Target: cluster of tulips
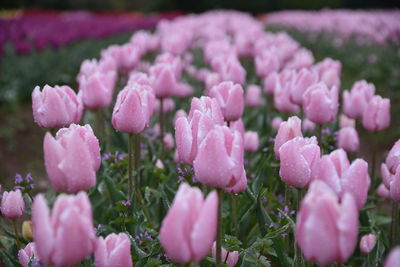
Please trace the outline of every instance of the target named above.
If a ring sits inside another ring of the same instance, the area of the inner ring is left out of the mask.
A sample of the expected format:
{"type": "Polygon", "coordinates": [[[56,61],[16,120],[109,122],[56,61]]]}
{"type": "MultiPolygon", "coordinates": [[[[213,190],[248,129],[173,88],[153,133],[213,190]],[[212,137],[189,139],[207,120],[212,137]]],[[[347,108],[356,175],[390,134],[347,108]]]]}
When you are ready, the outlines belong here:
{"type": "MultiPolygon", "coordinates": [[[[179,264],[199,263],[210,253],[218,266],[225,263],[233,267],[240,259],[239,251],[228,251],[222,247],[223,232],[222,211],[224,197],[230,194],[233,201],[246,190],[251,177],[245,163],[245,154],[259,150],[261,141],[256,131],[245,131],[242,119],[245,109],[264,106],[268,109],[262,116],[267,123],[264,127],[276,130],[274,153],[280,163],[279,176],[286,185],[286,202],[289,206],[296,195],[297,215],[295,229],[295,241],[302,254],[298,250],[294,262],[300,267],[304,259],[323,265],[346,262],[353,253],[358,242],[359,212],[366,203],[372,177],[368,171],[368,162],[359,158],[350,162],[348,154],[358,152],[360,145],[354,119],[359,119],[368,131],[382,131],[390,125],[390,100],[376,95],[374,85],[365,81],[357,81],[350,91],[344,91],[336,151],[323,145],[322,126],[338,122],[341,63],[329,58],[315,64],[313,54],[282,32],[276,34],[264,32],[262,24],[244,13],[220,11],[180,17],[174,20],[159,23],[154,33],[143,31],[136,32],[127,44],[113,45],[102,51],[100,59],[84,60],[77,78],[79,85],[78,94],[67,85],[36,87],[32,94],[33,117],[40,127],[52,129],[44,135],[44,162],[51,185],[59,193],[50,212],[43,193],[34,197],[31,208],[33,241],[19,251],[19,262],[26,267],[31,262],[60,266],[72,266],[94,255],[94,266],[132,266],[131,232],[113,233],[105,237],[97,237],[93,222],[92,207],[86,191],[96,186],[96,174],[102,165],[100,151],[101,141],[106,144],[111,127],[128,136],[128,170],[123,170],[128,178],[124,188],[128,193],[128,199],[141,207],[147,221],[152,222],[140,185],[141,141],[147,128],[152,127],[160,139],[157,167],[162,168],[167,161],[164,149],[172,149],[176,143],[174,162],[192,166],[196,182],[201,188],[182,182],[169,209],[156,231],[168,259],[179,264]],[[166,131],[168,122],[163,115],[175,109],[173,97],[185,100],[196,91],[184,78],[184,74],[201,84],[204,89],[201,96],[191,98],[189,111],[177,110],[173,120],[175,138],[166,131]],[[258,78],[252,84],[246,80],[246,70],[240,61],[244,58],[252,60],[258,78]],[[88,124],[80,126],[84,109],[97,116],[96,131],[88,124]],[[206,67],[195,67],[192,50],[202,51],[206,67]],[[284,114],[299,114],[286,119],[270,116],[273,108],[284,114]],[[110,121],[105,120],[103,110],[114,105],[110,121]],[[123,87],[113,102],[114,91],[119,83],[123,87]],[[151,126],[152,118],[157,115],[159,122],[151,126]],[[155,61],[148,61],[148,54],[155,54],[155,61]],[[318,136],[305,137],[305,133],[314,133],[318,136]]],[[[400,201],[400,140],[391,150],[381,168],[383,182],[378,191],[379,196],[393,199],[393,215],[398,213],[397,201],[400,201]]],[[[3,193],[1,212],[3,216],[13,220],[21,216],[26,207],[20,190],[3,193]]],[[[375,232],[361,237],[360,250],[366,254],[373,250],[377,239],[375,232]]],[[[400,258],[400,247],[396,247],[385,260],[385,267],[399,266],[400,258]]],[[[392,247],[396,246],[397,216],[392,217],[392,247]]],[[[232,219],[237,221],[236,214],[231,213],[232,219]]],[[[18,232],[15,226],[17,243],[18,232]]]]}
{"type": "Polygon", "coordinates": [[[355,37],[359,44],[364,44],[373,43],[382,44],[390,42],[399,43],[400,39],[399,30],[399,20],[400,14],[398,10],[372,10],[368,11],[364,10],[337,10],[325,9],[318,11],[288,11],[290,10],[276,12],[266,15],[265,19],[266,23],[293,27],[303,31],[315,33],[333,33],[341,37],[336,40],[340,42],[344,39],[355,37]]]}

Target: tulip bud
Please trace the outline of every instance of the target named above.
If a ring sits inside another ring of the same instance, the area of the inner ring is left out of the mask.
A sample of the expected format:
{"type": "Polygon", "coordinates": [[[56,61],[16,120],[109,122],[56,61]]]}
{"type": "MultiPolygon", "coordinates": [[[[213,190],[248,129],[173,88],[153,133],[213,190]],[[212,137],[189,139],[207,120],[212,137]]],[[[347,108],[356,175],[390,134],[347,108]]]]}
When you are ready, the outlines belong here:
{"type": "Polygon", "coordinates": [[[79,91],[82,92],[82,100],[85,107],[92,109],[102,108],[110,105],[112,101],[116,80],[116,72],[103,72],[98,70],[95,72],[84,76],[80,79],[79,84],[79,91]]]}
{"type": "Polygon", "coordinates": [[[362,118],[362,123],[365,129],[372,131],[379,131],[388,128],[390,124],[391,115],[390,114],[390,99],[386,98],[382,98],[382,97],[377,95],[377,96],[372,97],[367,106],[364,110],[362,118]]]}
{"type": "Polygon", "coordinates": [[[202,193],[198,188],[192,187],[185,183],[182,183],[179,188],[176,194],[170,209],[163,220],[160,231],[160,241],[169,258],[175,262],[183,264],[191,262],[198,263],[209,253],[216,236],[217,228],[218,197],[216,192],[211,192],[205,200],[202,193]]]}
{"type": "Polygon", "coordinates": [[[68,128],[63,128],[58,131],[55,139],[50,133],[46,133],[43,146],[44,152],[44,158],[46,170],[52,185],[58,191],[72,193],[78,192],[82,190],[87,190],[96,184],[96,173],[99,168],[101,163],[99,142],[94,133],[90,125],[81,126],[73,124],[68,128]]]}
{"type": "Polygon", "coordinates": [[[67,86],[58,86],[52,87],[45,85],[41,93],[39,86],[36,86],[32,93],[32,102],[33,116],[35,121],[40,127],[47,128],[58,128],[69,125],[73,123],[78,123],[81,119],[83,111],[83,107],[79,94],[78,97],[71,88],[67,86]]]}
{"type": "Polygon", "coordinates": [[[377,240],[376,239],[376,235],[372,234],[367,234],[369,235],[365,235],[361,238],[360,245],[360,251],[364,254],[369,254],[374,248],[377,240]]]}
{"type": "Polygon", "coordinates": [[[372,83],[368,83],[364,80],[360,81],[357,81],[353,86],[350,92],[346,90],[343,93],[343,112],[349,117],[354,119],[358,119],[362,118],[363,113],[369,102],[375,94],[375,87],[372,83]]]}
{"type": "Polygon", "coordinates": [[[157,64],[150,68],[150,78],[152,82],[152,87],[154,88],[155,94],[157,98],[164,98],[172,96],[174,93],[175,88],[177,84],[176,78],[173,69],[171,65],[164,63],[160,63],[162,64],[157,64]]]}
{"type": "Polygon", "coordinates": [[[301,129],[301,120],[296,116],[292,116],[294,117],[290,117],[287,121],[282,122],[279,127],[275,140],[274,147],[275,156],[279,159],[279,150],[282,145],[286,142],[298,136],[302,137],[303,135],[301,129]]]}
{"type": "Polygon", "coordinates": [[[338,133],[338,141],[337,145],[339,148],[343,148],[345,151],[350,153],[353,152],[357,152],[359,149],[359,137],[357,132],[355,128],[351,127],[344,127],[346,128],[341,128],[338,133]]]}
{"type": "Polygon", "coordinates": [[[22,225],[22,235],[24,239],[28,240],[32,240],[32,221],[24,221],[22,225]]]}
{"type": "Polygon", "coordinates": [[[314,85],[318,81],[318,77],[316,73],[311,71],[307,69],[301,69],[301,71],[297,74],[295,79],[294,79],[292,87],[290,91],[290,93],[291,101],[296,104],[301,106],[302,105],[303,95],[307,90],[310,86],[314,85]]]}
{"type": "Polygon", "coordinates": [[[216,99],[221,108],[223,114],[226,121],[235,121],[239,119],[242,115],[244,110],[244,104],[243,91],[242,87],[238,84],[234,84],[233,82],[223,82],[218,85],[213,87],[210,92],[210,96],[216,99]]]}
{"type": "Polygon", "coordinates": [[[262,105],[262,101],[261,90],[259,86],[255,85],[249,85],[247,89],[245,95],[245,101],[247,106],[252,107],[257,107],[262,105]]]}
{"type": "Polygon", "coordinates": [[[15,190],[17,191],[4,191],[2,196],[0,209],[3,216],[9,219],[16,219],[23,215],[24,209],[25,209],[25,205],[22,194],[20,190],[15,190]]]}
{"type": "Polygon", "coordinates": [[[323,83],[318,83],[308,88],[308,89],[303,95],[303,106],[306,117],[313,122],[320,125],[333,121],[336,117],[338,109],[338,87],[333,87],[329,90],[327,86],[323,83]]]}
{"type": "Polygon", "coordinates": [[[254,152],[258,150],[259,145],[259,141],[258,132],[248,131],[244,134],[244,149],[245,151],[254,152]]]}

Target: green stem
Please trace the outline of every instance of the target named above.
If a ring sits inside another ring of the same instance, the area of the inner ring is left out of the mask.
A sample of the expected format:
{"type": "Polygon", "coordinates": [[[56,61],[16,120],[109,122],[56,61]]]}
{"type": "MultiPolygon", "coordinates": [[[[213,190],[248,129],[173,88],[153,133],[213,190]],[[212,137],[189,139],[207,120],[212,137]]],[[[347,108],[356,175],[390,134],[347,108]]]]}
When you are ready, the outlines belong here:
{"type": "Polygon", "coordinates": [[[374,181],[375,175],[376,159],[376,153],[375,148],[372,152],[371,170],[371,174],[370,175],[371,181],[374,181]]]}
{"type": "Polygon", "coordinates": [[[135,179],[135,184],[138,190],[140,191],[140,170],[141,152],[141,138],[140,133],[139,133],[135,135],[135,141],[134,162],[135,174],[136,172],[135,179]]]}
{"type": "Polygon", "coordinates": [[[234,233],[237,238],[239,237],[239,228],[237,214],[237,196],[233,194],[231,194],[231,198],[232,216],[232,220],[233,226],[232,228],[234,233]]]}
{"type": "Polygon", "coordinates": [[[164,140],[163,142],[164,134],[164,116],[163,109],[164,103],[163,98],[160,98],[160,106],[159,117],[160,131],[160,135],[161,151],[161,160],[164,160],[164,140]]]}
{"type": "Polygon", "coordinates": [[[128,137],[128,199],[131,199],[133,191],[133,180],[132,176],[133,176],[132,172],[133,158],[133,153],[132,149],[133,143],[133,134],[129,134],[128,137]]]}
{"type": "Polygon", "coordinates": [[[290,198],[291,192],[291,187],[289,185],[285,184],[285,204],[289,209],[291,204],[290,198]]]}
{"type": "Polygon", "coordinates": [[[18,232],[16,220],[12,220],[12,223],[15,234],[15,238],[18,250],[22,249],[21,248],[20,242],[19,241],[18,232]]]}
{"type": "Polygon", "coordinates": [[[222,217],[222,209],[223,195],[224,193],[223,189],[218,189],[218,210],[217,227],[217,231],[216,250],[216,265],[217,267],[221,267],[221,255],[222,237],[223,228],[222,217]]]}
{"type": "Polygon", "coordinates": [[[317,131],[318,136],[317,136],[319,144],[322,150],[323,150],[323,146],[322,133],[322,125],[320,125],[322,124],[318,125],[318,131],[317,129],[318,133],[317,131]]]}
{"type": "Polygon", "coordinates": [[[391,229],[390,242],[390,246],[391,248],[395,247],[397,243],[398,219],[398,202],[394,200],[392,200],[392,214],[391,229]]]}

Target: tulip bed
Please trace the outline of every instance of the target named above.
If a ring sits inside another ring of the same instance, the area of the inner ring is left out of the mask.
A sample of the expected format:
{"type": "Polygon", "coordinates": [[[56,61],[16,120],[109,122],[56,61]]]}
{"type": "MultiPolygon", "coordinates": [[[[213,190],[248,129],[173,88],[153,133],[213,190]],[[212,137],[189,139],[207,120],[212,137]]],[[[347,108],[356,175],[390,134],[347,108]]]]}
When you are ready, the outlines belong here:
{"type": "MultiPolygon", "coordinates": [[[[399,132],[390,127],[391,110],[389,97],[396,99],[392,89],[399,84],[384,77],[398,78],[399,69],[394,67],[387,73],[375,65],[372,70],[358,71],[351,69],[357,64],[373,60],[364,58],[351,60],[341,48],[326,44],[333,39],[322,39],[314,53],[304,47],[313,47],[313,41],[296,31],[289,31],[299,42],[283,32],[265,31],[263,24],[248,15],[236,12],[219,11],[193,16],[183,16],[169,22],[160,22],[154,32],[138,31],[124,44],[107,46],[93,59],[84,60],[76,77],[76,92],[68,86],[39,84],[31,93],[34,122],[47,131],[43,136],[44,163],[48,179],[48,192],[36,193],[32,176],[16,176],[14,189],[3,188],[1,204],[2,228],[0,257],[5,266],[133,266],[307,266],[335,264],[339,266],[399,266],[400,260],[398,226],[400,175],[398,155],[400,143],[392,144],[399,132]],[[379,138],[370,143],[381,131],[387,140],[379,138]],[[384,159],[382,150],[390,150],[384,159]],[[20,216],[28,219],[21,224],[20,216]]],[[[379,61],[383,59],[397,48],[389,46],[372,49],[379,61]]],[[[391,66],[396,66],[396,59],[390,58],[391,66]]]]}

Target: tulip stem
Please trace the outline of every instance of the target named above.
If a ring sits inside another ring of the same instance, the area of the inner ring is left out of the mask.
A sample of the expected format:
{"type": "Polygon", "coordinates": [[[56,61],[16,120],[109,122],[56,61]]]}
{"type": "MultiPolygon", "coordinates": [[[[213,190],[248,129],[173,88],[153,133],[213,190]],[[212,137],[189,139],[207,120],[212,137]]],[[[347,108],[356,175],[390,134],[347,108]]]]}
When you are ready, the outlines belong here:
{"type": "Polygon", "coordinates": [[[141,152],[141,138],[140,133],[136,134],[135,135],[135,141],[134,160],[135,178],[135,179],[134,183],[138,190],[140,190],[140,185],[139,187],[140,179],[140,170],[141,152]]]}
{"type": "Polygon", "coordinates": [[[322,124],[319,124],[318,127],[318,131],[317,129],[318,133],[317,131],[318,136],[316,137],[318,137],[318,141],[320,146],[323,152],[323,147],[322,132],[322,124]]]}
{"type": "Polygon", "coordinates": [[[237,196],[233,194],[231,196],[232,217],[232,220],[234,233],[237,238],[239,237],[239,231],[237,215],[237,196]]]}
{"type": "Polygon", "coordinates": [[[397,243],[398,217],[398,202],[394,200],[392,200],[392,215],[391,228],[390,243],[390,247],[393,248],[397,243]]]}
{"type": "Polygon", "coordinates": [[[217,231],[216,250],[216,265],[217,267],[221,267],[221,255],[222,237],[223,228],[222,217],[222,208],[223,196],[224,192],[223,189],[218,189],[218,210],[217,227],[217,231]]]}
{"type": "Polygon", "coordinates": [[[16,220],[13,219],[12,222],[13,227],[15,234],[15,238],[18,250],[22,249],[21,248],[20,242],[19,241],[18,232],[16,220]]]}
{"type": "Polygon", "coordinates": [[[375,176],[375,172],[376,158],[376,153],[375,148],[372,152],[371,170],[371,174],[370,175],[371,181],[374,181],[375,176]]]}
{"type": "Polygon", "coordinates": [[[133,191],[133,180],[132,175],[133,175],[132,171],[133,159],[133,153],[132,149],[133,143],[133,134],[129,134],[128,137],[128,199],[131,199],[133,191]]]}
{"type": "Polygon", "coordinates": [[[164,158],[163,160],[164,155],[164,145],[163,141],[164,135],[164,113],[163,115],[164,103],[163,98],[160,98],[160,103],[159,118],[160,130],[160,134],[161,152],[161,158],[163,162],[164,158]]]}

